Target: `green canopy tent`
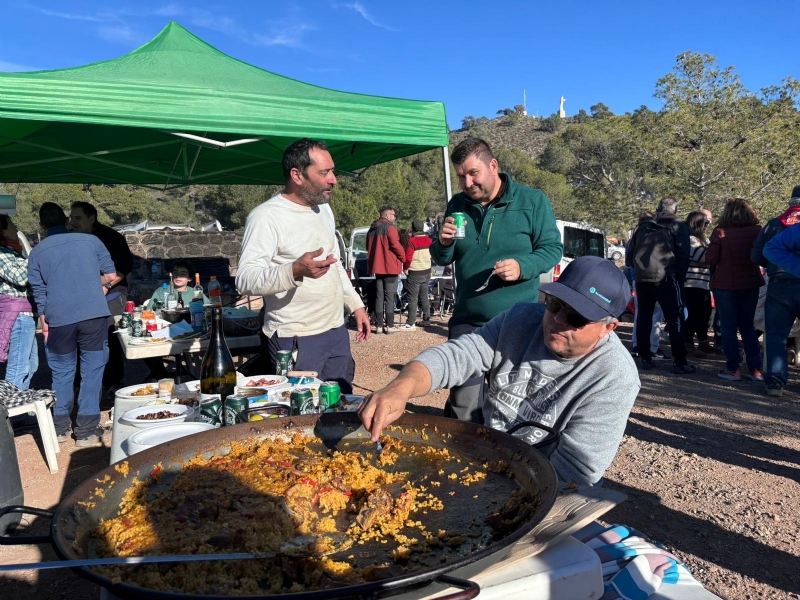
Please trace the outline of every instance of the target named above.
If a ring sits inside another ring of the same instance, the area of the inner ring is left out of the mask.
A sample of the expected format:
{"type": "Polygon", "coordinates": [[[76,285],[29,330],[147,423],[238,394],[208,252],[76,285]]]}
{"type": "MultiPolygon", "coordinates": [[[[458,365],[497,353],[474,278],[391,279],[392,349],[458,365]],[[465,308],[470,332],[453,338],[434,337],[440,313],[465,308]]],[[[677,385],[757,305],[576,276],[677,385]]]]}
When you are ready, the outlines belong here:
{"type": "Polygon", "coordinates": [[[21,73],[0,73],[0,181],[48,183],[126,183],[170,188],[194,184],[283,184],[281,159],[284,148],[301,136],[326,140],[339,172],[356,173],[372,165],[438,147],[444,148],[445,170],[448,139],[444,105],[440,102],[414,101],[341,92],[307,84],[254,67],[219,51],[171,21],[154,39],[133,52],[113,60],[70,69],[21,73]]]}

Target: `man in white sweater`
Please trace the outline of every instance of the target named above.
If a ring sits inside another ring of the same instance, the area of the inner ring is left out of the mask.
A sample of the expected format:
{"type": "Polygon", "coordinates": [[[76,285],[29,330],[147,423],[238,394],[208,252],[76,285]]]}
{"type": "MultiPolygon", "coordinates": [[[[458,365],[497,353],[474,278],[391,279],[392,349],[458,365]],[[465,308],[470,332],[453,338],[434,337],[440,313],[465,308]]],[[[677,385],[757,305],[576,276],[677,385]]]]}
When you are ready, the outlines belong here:
{"type": "Polygon", "coordinates": [[[409,399],[458,385],[470,378],[488,373],[489,385],[484,397],[483,418],[486,425],[501,431],[515,430],[513,434],[531,444],[546,442],[542,450],[550,459],[562,484],[596,485],[615,456],[640,385],[636,366],[614,331],[630,297],[630,288],[623,274],[612,262],[593,256],[583,256],[570,263],[557,282],[543,285],[545,304],[519,302],[470,334],[427,349],[404,367],[400,374],[384,388],[371,394],[359,408],[359,416],[375,442],[386,427],[401,416],[409,399]],[[557,430],[561,437],[545,442],[546,431],[528,423],[536,423],[557,430]]]}
{"type": "Polygon", "coordinates": [[[266,311],[263,330],[267,337],[270,358],[274,365],[279,350],[291,350],[295,355],[295,369],[318,371],[320,379],[338,382],[343,393],[351,393],[355,367],[351,354],[349,336],[344,324],[344,308],[355,317],[358,341],[368,340],[370,332],[369,321],[363,304],[342,266],[335,236],[335,220],[329,204],[336,181],[333,160],[324,142],[302,138],[285,149],[283,164],[286,186],[283,192],[255,208],[247,217],[236,284],[242,294],[262,295],[266,311]]]}

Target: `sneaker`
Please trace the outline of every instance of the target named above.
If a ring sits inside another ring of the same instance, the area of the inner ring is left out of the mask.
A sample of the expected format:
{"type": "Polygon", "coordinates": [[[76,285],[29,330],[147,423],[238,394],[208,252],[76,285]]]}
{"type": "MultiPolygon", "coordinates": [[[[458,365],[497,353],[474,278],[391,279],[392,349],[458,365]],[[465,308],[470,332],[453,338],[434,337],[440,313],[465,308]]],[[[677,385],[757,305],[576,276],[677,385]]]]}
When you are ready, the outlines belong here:
{"type": "Polygon", "coordinates": [[[433,325],[432,321],[430,320],[423,320],[422,322],[422,326],[424,327],[428,327],[433,325]]]}
{"type": "Polygon", "coordinates": [[[398,328],[405,331],[408,331],[416,329],[416,325],[407,323],[403,325],[398,328]]]}
{"type": "Polygon", "coordinates": [[[728,371],[727,369],[723,369],[717,373],[717,376],[723,379],[730,381],[741,381],[741,375],[739,370],[732,372],[728,371]]]}
{"type": "Polygon", "coordinates": [[[758,369],[754,369],[751,373],[751,377],[753,381],[759,382],[763,382],[764,381],[764,377],[762,373],[758,369]]]}
{"type": "Polygon", "coordinates": [[[637,347],[633,347],[630,351],[631,356],[634,358],[638,358],[639,356],[639,352],[637,347]]]}
{"type": "Polygon", "coordinates": [[[67,431],[63,433],[57,434],[57,439],[58,443],[63,443],[67,441],[72,438],[72,429],[68,429],[67,431]]]}
{"type": "Polygon", "coordinates": [[[641,361],[641,366],[642,370],[649,370],[654,368],[654,364],[653,364],[652,360],[650,360],[642,358],[641,361]]]}
{"type": "Polygon", "coordinates": [[[673,364],[672,369],[672,374],[693,374],[697,370],[695,366],[687,363],[682,365],[677,364],[673,364]]]}
{"type": "Polygon", "coordinates": [[[657,351],[652,354],[652,360],[667,360],[667,358],[661,349],[659,348],[657,351]]]}
{"type": "Polygon", "coordinates": [[[777,382],[771,382],[766,385],[766,395],[774,397],[781,397],[783,392],[782,386],[777,382]]]}
{"type": "Polygon", "coordinates": [[[101,428],[97,428],[94,433],[85,438],[81,438],[77,439],[75,443],[76,447],[92,447],[104,444],[103,443],[103,437],[106,432],[107,431],[101,428]]]}

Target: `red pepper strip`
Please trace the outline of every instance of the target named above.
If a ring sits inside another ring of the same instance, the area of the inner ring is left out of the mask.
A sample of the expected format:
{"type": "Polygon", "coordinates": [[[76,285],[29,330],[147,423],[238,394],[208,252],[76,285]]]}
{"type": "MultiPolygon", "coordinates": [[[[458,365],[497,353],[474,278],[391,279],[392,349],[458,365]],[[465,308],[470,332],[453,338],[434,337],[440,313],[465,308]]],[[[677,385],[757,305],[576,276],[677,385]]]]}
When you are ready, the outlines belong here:
{"type": "Polygon", "coordinates": [[[290,468],[292,467],[292,463],[287,461],[278,461],[279,466],[286,468],[290,468]]]}
{"type": "Polygon", "coordinates": [[[352,496],[352,492],[350,491],[344,491],[342,492],[345,496],[350,497],[352,496]]]}
{"type": "Polygon", "coordinates": [[[333,491],[334,488],[330,487],[326,487],[321,489],[320,490],[316,495],[312,502],[312,505],[317,505],[321,497],[321,495],[329,492],[333,491]]]}
{"type": "Polygon", "coordinates": [[[161,467],[156,467],[150,472],[150,476],[153,477],[155,477],[161,474],[163,470],[161,467]]]}
{"type": "Polygon", "coordinates": [[[316,481],[310,478],[304,478],[300,480],[300,484],[301,483],[309,485],[316,487],[318,485],[316,481]]]}

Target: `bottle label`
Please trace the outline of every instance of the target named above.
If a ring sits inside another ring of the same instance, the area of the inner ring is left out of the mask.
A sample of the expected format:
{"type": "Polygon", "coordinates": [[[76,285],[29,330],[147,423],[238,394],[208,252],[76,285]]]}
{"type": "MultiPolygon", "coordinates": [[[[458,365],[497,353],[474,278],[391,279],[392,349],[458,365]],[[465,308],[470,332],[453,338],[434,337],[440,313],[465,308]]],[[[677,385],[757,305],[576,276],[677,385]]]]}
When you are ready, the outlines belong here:
{"type": "Polygon", "coordinates": [[[169,300],[171,301],[167,302],[167,308],[170,310],[174,310],[176,307],[177,309],[177,301],[175,300],[169,300]]]}

